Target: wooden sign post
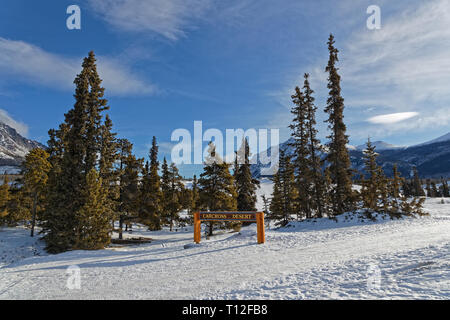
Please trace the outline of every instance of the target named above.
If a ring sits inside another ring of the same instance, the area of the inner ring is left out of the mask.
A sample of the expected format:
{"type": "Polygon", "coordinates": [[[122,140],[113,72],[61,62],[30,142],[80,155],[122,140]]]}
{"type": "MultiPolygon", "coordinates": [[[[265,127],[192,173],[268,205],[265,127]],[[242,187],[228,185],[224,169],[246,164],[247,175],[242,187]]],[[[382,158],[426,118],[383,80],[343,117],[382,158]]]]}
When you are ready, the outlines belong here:
{"type": "Polygon", "coordinates": [[[194,243],[200,243],[201,239],[201,221],[234,221],[253,222],[257,222],[257,240],[259,244],[265,243],[264,212],[195,212],[194,215],[194,243]]]}

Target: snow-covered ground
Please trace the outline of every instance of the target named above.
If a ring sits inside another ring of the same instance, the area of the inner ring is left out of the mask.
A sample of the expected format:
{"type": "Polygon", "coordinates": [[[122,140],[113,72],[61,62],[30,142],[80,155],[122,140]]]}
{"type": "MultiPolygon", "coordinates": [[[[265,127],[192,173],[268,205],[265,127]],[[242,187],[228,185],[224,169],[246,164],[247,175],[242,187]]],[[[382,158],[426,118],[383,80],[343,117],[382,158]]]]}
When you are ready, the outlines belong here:
{"type": "MultiPolygon", "coordinates": [[[[244,227],[240,233],[225,232],[208,240],[203,238],[201,244],[184,247],[192,242],[193,235],[191,227],[173,232],[166,231],[151,232],[135,227],[131,236],[146,236],[155,239],[151,244],[122,247],[116,245],[104,250],[94,251],[76,251],[53,255],[46,255],[40,242],[29,238],[27,229],[0,229],[0,257],[4,257],[0,262],[0,299],[374,299],[450,299],[450,198],[441,204],[441,199],[428,199],[424,208],[431,214],[425,217],[362,223],[356,219],[341,219],[337,222],[326,219],[304,223],[293,223],[287,228],[266,230],[266,243],[261,245],[256,244],[256,226],[244,227]],[[73,273],[67,270],[72,265],[80,268],[80,289],[69,289],[68,280],[73,279],[73,273]]],[[[264,188],[270,189],[267,182],[264,188]]]]}

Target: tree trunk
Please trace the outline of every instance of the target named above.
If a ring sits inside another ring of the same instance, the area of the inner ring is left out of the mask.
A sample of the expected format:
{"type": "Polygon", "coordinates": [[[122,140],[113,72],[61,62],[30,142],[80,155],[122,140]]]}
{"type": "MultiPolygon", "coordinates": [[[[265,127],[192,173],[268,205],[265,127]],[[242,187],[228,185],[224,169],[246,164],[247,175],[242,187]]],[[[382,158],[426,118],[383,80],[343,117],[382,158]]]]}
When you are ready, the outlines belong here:
{"type": "Polygon", "coordinates": [[[119,239],[122,240],[123,238],[123,217],[124,216],[120,215],[119,220],[119,239]]]}
{"type": "Polygon", "coordinates": [[[34,231],[36,219],[37,203],[37,194],[36,192],[34,196],[33,207],[32,220],[31,233],[31,237],[35,236],[34,235],[34,231]]]}

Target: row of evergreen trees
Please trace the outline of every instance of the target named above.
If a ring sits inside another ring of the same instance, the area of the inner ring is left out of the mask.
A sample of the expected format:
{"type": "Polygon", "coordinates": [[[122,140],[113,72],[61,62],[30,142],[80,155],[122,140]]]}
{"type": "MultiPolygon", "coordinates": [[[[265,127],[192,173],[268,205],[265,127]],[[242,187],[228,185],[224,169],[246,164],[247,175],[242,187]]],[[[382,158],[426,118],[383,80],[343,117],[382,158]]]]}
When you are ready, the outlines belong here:
{"type": "Polygon", "coordinates": [[[315,99],[309,81],[309,75],[305,73],[303,88],[296,87],[292,100],[294,106],[291,111],[294,117],[290,126],[292,139],[291,147],[294,151],[292,155],[280,151],[278,172],[273,176],[274,188],[270,208],[271,217],[281,221],[284,225],[295,215],[298,219],[319,218],[326,216],[333,218],[346,212],[354,212],[363,208],[367,211],[379,211],[398,215],[404,213],[408,214],[414,212],[421,213],[422,199],[408,200],[409,194],[400,192],[401,187],[405,182],[399,175],[396,166],[394,170],[394,179],[388,179],[381,168],[376,163],[377,154],[369,139],[365,153],[365,170],[367,177],[361,176],[362,188],[360,192],[352,188],[352,182],[356,172],[352,170],[347,146],[348,142],[344,120],[344,100],[341,95],[340,76],[336,65],[338,61],[338,51],[335,46],[334,36],[330,35],[328,42],[329,60],[325,70],[328,74],[328,95],[327,104],[324,110],[328,117],[327,121],[329,132],[327,144],[323,146],[317,137],[315,99]]]}
{"type": "MultiPolygon", "coordinates": [[[[165,224],[172,230],[176,222],[180,220],[179,213],[185,209],[190,213],[199,210],[236,210],[255,211],[257,181],[251,178],[249,159],[250,153],[247,140],[243,141],[242,161],[236,161],[232,175],[229,166],[217,155],[213,143],[209,145],[209,155],[199,180],[194,176],[192,189],[186,188],[175,164],[170,164],[164,159],[161,166],[158,160],[158,146],[154,136],[149,154],[149,161],[137,158],[133,153],[133,146],[128,140],[116,138],[111,120],[106,113],[109,109],[100,77],[97,72],[95,54],[91,52],[83,61],[81,73],[75,79],[75,103],[73,108],[66,113],[64,122],[55,130],[50,130],[47,150],[35,149],[28,154],[23,165],[23,178],[11,187],[6,179],[0,189],[0,223],[12,224],[24,220],[31,221],[33,237],[36,220],[40,226],[48,251],[54,253],[77,249],[99,249],[109,245],[115,222],[119,222],[119,238],[122,237],[123,227],[135,222],[143,223],[151,230],[160,230],[165,224]]],[[[215,225],[210,224],[208,232],[212,234],[215,225]]]]}

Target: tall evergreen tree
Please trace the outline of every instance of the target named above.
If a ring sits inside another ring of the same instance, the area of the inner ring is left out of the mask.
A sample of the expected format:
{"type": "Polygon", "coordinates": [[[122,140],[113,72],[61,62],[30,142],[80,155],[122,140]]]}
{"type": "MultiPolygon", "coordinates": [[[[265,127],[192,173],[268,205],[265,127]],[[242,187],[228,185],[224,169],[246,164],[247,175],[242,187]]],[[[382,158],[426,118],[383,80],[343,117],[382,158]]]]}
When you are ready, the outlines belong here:
{"type": "Polygon", "coordinates": [[[328,43],[329,59],[326,71],[329,75],[328,80],[329,95],[325,112],[330,116],[326,121],[331,132],[329,136],[328,152],[326,159],[330,166],[330,170],[333,186],[334,184],[332,195],[334,211],[335,216],[341,214],[347,211],[353,210],[355,206],[352,188],[352,174],[349,155],[347,150],[348,138],[346,134],[346,126],[344,122],[344,100],[341,95],[340,77],[336,63],[339,61],[338,56],[338,51],[335,47],[334,35],[330,35],[328,43]]]}
{"type": "Polygon", "coordinates": [[[309,150],[308,146],[309,138],[307,124],[307,110],[305,104],[305,98],[303,93],[299,87],[295,87],[295,94],[291,96],[294,106],[291,111],[294,116],[292,123],[289,127],[292,131],[291,135],[294,141],[290,144],[294,149],[294,158],[293,163],[295,179],[295,183],[298,194],[295,205],[295,210],[298,218],[303,217],[310,218],[312,214],[310,199],[311,190],[310,189],[310,180],[311,174],[309,168],[309,159],[308,161],[309,150]]]}
{"type": "Polygon", "coordinates": [[[314,91],[310,87],[309,80],[309,74],[304,74],[304,85],[303,90],[305,99],[304,104],[306,111],[306,125],[308,142],[309,156],[309,168],[308,173],[310,174],[309,183],[313,186],[311,187],[312,195],[310,201],[310,207],[316,212],[316,216],[320,218],[325,214],[325,192],[324,179],[322,171],[322,163],[319,152],[324,151],[317,136],[317,133],[315,116],[317,108],[314,104],[315,100],[313,96],[314,91]]]}
{"type": "MultiPolygon", "coordinates": [[[[88,57],[84,59],[81,72],[74,81],[76,87],[74,96],[75,100],[74,107],[66,113],[64,123],[56,130],[49,130],[49,160],[52,166],[48,179],[49,186],[48,205],[43,216],[43,230],[48,252],[59,252],[77,248],[90,249],[98,235],[98,243],[93,247],[97,248],[109,241],[104,239],[103,230],[111,230],[111,211],[108,201],[98,201],[98,207],[92,211],[86,211],[86,203],[92,200],[85,190],[89,185],[86,177],[90,176],[90,184],[94,180],[92,171],[102,170],[98,176],[104,176],[110,164],[105,165],[106,161],[105,149],[110,149],[106,142],[106,136],[112,136],[110,119],[103,123],[103,112],[109,109],[107,101],[104,97],[104,90],[101,86],[102,81],[97,72],[95,55],[91,51],[88,57]],[[96,212],[100,210],[104,216],[91,219],[92,223],[88,229],[83,227],[84,220],[79,220],[88,212],[96,212]],[[88,235],[84,234],[87,230],[93,234],[88,235]],[[88,238],[92,239],[87,242],[82,240],[88,238]],[[107,221],[107,226],[102,224],[107,221]]],[[[109,181],[107,177],[101,191],[107,198],[110,194],[109,181]]]]}

